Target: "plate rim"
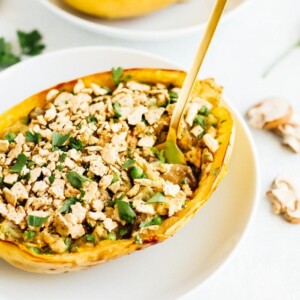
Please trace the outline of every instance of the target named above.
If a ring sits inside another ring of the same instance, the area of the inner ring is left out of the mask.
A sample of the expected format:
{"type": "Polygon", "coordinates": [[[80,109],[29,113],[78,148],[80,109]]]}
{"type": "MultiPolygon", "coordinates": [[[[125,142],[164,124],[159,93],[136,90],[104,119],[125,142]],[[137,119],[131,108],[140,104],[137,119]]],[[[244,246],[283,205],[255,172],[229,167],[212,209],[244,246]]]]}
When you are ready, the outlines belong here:
{"type": "MultiPolygon", "coordinates": [[[[208,283],[224,269],[230,262],[240,248],[242,244],[245,240],[250,230],[256,215],[260,197],[261,187],[261,171],[259,165],[258,153],[250,130],[242,116],[225,95],[223,98],[225,105],[229,107],[234,116],[238,121],[249,142],[251,152],[253,157],[254,168],[254,176],[255,190],[250,213],[242,232],[238,240],[230,252],[215,270],[199,283],[193,287],[183,291],[178,292],[178,297],[185,297],[193,295],[208,283]]],[[[132,49],[127,47],[103,46],[86,46],[82,47],[74,47],[62,49],[46,53],[39,56],[28,59],[6,69],[0,72],[0,81],[12,72],[13,72],[21,66],[25,66],[33,62],[38,62],[39,60],[43,60],[50,56],[54,56],[72,52],[79,52],[92,50],[93,51],[117,51],[127,53],[135,53],[147,57],[151,57],[157,59],[170,65],[170,68],[173,68],[181,70],[186,70],[180,64],[156,54],[145,51],[132,49]]]]}
{"type": "Polygon", "coordinates": [[[250,130],[242,116],[234,106],[230,104],[230,103],[226,97],[222,97],[225,103],[233,113],[234,117],[238,120],[249,142],[253,158],[255,172],[255,176],[256,188],[254,195],[254,199],[252,209],[249,216],[244,229],[239,239],[233,249],[224,260],[216,270],[209,275],[199,284],[192,288],[182,296],[191,296],[205,286],[211,281],[220,273],[224,270],[234,257],[239,250],[242,245],[247,237],[252,226],[258,210],[259,201],[260,197],[261,189],[261,180],[262,176],[258,154],[256,146],[250,130]]]}
{"type": "MultiPolygon", "coordinates": [[[[180,37],[191,34],[195,32],[200,32],[206,27],[207,21],[202,22],[196,25],[188,26],[183,28],[158,31],[152,30],[142,31],[130,29],[124,29],[107,25],[98,24],[75,15],[59,7],[49,0],[38,0],[43,6],[56,15],[62,18],[67,20],[73,24],[82,28],[101,34],[108,36],[120,38],[125,40],[129,40],[136,39],[145,41],[149,39],[149,41],[167,39],[172,39],[176,37],[180,37]]],[[[252,0],[242,0],[242,2],[234,8],[227,12],[225,12],[222,18],[221,23],[225,22],[241,10],[247,7],[252,0]]]]}

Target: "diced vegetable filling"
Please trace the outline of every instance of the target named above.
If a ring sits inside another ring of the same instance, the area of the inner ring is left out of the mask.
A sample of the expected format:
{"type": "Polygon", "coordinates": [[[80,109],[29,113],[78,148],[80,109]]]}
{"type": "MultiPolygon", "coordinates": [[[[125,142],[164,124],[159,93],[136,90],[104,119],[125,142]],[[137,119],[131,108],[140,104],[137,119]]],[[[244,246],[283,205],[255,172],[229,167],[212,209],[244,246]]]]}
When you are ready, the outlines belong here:
{"type": "Polygon", "coordinates": [[[136,243],[144,243],[140,235],[146,230],[157,230],[165,220],[185,208],[188,201],[192,199],[200,177],[211,172],[216,174],[219,170],[211,170],[211,165],[218,147],[218,125],[225,120],[218,120],[212,112],[213,105],[205,99],[193,97],[188,105],[178,133],[178,143],[185,155],[188,165],[170,164],[166,161],[163,150],[159,150],[155,147],[165,140],[170,119],[181,89],[159,83],[155,84],[140,83],[125,77],[122,68],[112,70],[112,74],[116,87],[112,90],[94,83],[87,87],[82,80],[78,81],[71,91],[50,90],[46,97],[47,103],[45,108],[37,108],[30,113],[26,130],[21,132],[7,132],[0,141],[0,239],[20,243],[35,253],[55,253],[76,252],[83,246],[93,246],[103,240],[112,240],[133,238],[136,243]]]}

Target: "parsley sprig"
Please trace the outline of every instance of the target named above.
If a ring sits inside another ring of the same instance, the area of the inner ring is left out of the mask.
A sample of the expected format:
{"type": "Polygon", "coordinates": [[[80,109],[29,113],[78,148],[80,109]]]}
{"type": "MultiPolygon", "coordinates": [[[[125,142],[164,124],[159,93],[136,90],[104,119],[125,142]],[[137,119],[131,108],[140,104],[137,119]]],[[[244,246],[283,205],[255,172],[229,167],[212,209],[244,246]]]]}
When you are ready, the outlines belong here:
{"type": "Polygon", "coordinates": [[[117,208],[119,213],[120,219],[125,221],[125,222],[129,224],[133,224],[136,217],[136,215],[134,211],[131,207],[129,203],[125,201],[121,200],[117,200],[116,205],[117,203],[117,208]]]}
{"type": "Polygon", "coordinates": [[[164,151],[163,149],[160,151],[156,148],[155,147],[151,147],[150,149],[153,153],[159,160],[160,162],[165,163],[164,151]]]}
{"type": "Polygon", "coordinates": [[[13,53],[11,44],[7,42],[4,38],[0,38],[0,68],[3,68],[8,67],[20,61],[20,57],[16,55],[13,53]]]}
{"type": "Polygon", "coordinates": [[[31,56],[39,54],[44,50],[45,46],[45,45],[41,43],[42,37],[42,36],[39,31],[35,30],[32,31],[27,33],[23,31],[19,30],[17,32],[19,42],[22,52],[22,54],[29,55],[31,56]]]}
{"type": "Polygon", "coordinates": [[[112,68],[111,72],[112,74],[112,76],[115,86],[117,86],[121,83],[119,82],[127,82],[131,77],[130,75],[124,76],[124,69],[122,67],[118,67],[116,68],[112,68]]]}
{"type": "Polygon", "coordinates": [[[40,142],[42,137],[40,133],[35,133],[37,132],[30,133],[32,132],[28,131],[25,134],[26,140],[27,142],[31,142],[36,143],[36,144],[40,142]]]}
{"type": "Polygon", "coordinates": [[[21,60],[21,55],[29,55],[31,56],[40,54],[44,49],[45,45],[41,43],[42,37],[38,30],[34,30],[30,32],[25,32],[18,29],[17,33],[19,45],[21,49],[21,53],[19,54],[14,53],[11,43],[7,41],[2,36],[0,39],[0,68],[4,68],[8,67],[17,63],[21,60]]]}
{"type": "Polygon", "coordinates": [[[11,172],[16,173],[20,173],[25,165],[26,165],[28,158],[24,153],[22,153],[18,155],[16,163],[12,166],[11,171],[11,172]]]}
{"type": "Polygon", "coordinates": [[[83,187],[83,183],[87,181],[91,181],[92,180],[83,175],[76,173],[78,172],[71,171],[66,174],[66,176],[68,180],[73,187],[77,189],[81,189],[83,187]]]}

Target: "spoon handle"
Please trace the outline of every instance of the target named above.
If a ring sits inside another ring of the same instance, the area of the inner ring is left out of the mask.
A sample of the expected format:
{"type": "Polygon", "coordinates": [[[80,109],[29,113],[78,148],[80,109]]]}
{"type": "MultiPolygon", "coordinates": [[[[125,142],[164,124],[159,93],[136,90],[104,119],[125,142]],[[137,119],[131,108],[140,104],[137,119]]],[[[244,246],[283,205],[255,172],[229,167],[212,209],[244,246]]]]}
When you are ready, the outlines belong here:
{"type": "Polygon", "coordinates": [[[184,108],[188,100],[191,93],[201,66],[209,46],[226,4],[227,0],[217,0],[211,14],[203,37],[200,43],[194,60],[191,68],[186,77],[171,119],[170,127],[168,135],[167,140],[172,140],[175,138],[176,143],[176,134],[174,137],[174,132],[176,133],[182,116],[184,111],[184,108]]]}

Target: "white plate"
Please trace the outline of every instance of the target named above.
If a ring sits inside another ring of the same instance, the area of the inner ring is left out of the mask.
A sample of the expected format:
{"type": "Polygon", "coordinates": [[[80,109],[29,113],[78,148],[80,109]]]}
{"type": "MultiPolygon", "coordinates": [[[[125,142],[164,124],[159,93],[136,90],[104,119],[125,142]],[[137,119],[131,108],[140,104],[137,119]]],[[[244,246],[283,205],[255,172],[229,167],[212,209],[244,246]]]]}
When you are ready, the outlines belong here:
{"type": "MultiPolygon", "coordinates": [[[[137,18],[121,20],[107,20],[94,17],[78,12],[67,5],[61,0],[39,0],[43,5],[51,11],[74,24],[95,32],[124,39],[143,40],[154,40],[174,38],[195,32],[203,29],[213,6],[214,0],[190,0],[170,6],[157,12],[137,18]]],[[[230,0],[227,5],[224,20],[240,8],[251,0],[230,0]]]]}
{"type": "MultiPolygon", "coordinates": [[[[0,260],[0,297],[9,300],[21,299],[25,300],[80,299],[94,298],[96,294],[98,299],[144,299],[175,299],[200,285],[227,261],[228,257],[234,252],[245,233],[253,214],[258,194],[258,185],[257,160],[249,133],[244,122],[234,109],[232,109],[236,124],[236,139],[228,174],[218,188],[216,192],[210,200],[194,219],[172,238],[163,243],[134,254],[88,270],[79,272],[53,276],[27,273],[12,267],[0,260]]],[[[146,67],[179,68],[174,64],[153,55],[127,49],[104,47],[89,47],[65,50],[40,56],[14,66],[0,74],[1,101],[0,106],[1,112],[32,94],[60,82],[73,79],[85,75],[111,69],[116,66],[129,67],[146,67]]]]}

